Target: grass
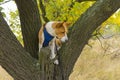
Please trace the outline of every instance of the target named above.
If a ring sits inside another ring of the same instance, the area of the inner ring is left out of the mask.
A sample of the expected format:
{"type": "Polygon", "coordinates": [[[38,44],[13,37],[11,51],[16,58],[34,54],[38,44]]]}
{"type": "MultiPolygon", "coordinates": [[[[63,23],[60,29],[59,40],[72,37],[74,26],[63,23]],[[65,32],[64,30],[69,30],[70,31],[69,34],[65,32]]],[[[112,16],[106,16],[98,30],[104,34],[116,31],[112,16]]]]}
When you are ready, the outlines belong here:
{"type": "Polygon", "coordinates": [[[87,45],[86,46],[78,59],[74,67],[74,69],[70,77],[70,80],[120,80],[120,41],[119,43],[120,39],[120,36],[116,36],[106,39],[102,39],[101,37],[100,41],[101,39],[100,43],[99,40],[92,40],[92,38],[89,42],[90,45],[92,45],[92,48],[87,45]],[[101,45],[102,43],[102,47],[101,45]]]}
{"type": "MultiPolygon", "coordinates": [[[[90,46],[86,45],[83,51],[77,61],[74,67],[72,74],[71,74],[69,79],[72,80],[120,80],[120,41],[119,43],[120,39],[120,36],[115,36],[110,38],[104,39],[100,38],[101,42],[97,39],[92,40],[94,39],[89,40],[89,44],[92,45],[92,49],[90,46]]],[[[0,80],[13,80],[13,79],[1,66],[0,69],[0,80]]]]}
{"type": "Polygon", "coordinates": [[[13,78],[3,69],[0,65],[0,80],[13,80],[13,78]]]}

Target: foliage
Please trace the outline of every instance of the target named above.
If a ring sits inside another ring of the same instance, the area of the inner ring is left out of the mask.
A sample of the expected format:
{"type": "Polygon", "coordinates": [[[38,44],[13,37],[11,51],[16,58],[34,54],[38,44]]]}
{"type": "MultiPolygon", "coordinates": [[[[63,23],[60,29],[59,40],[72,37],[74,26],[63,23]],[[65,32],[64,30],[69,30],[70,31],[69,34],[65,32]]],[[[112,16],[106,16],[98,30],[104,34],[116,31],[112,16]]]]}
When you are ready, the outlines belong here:
{"type": "MultiPolygon", "coordinates": [[[[45,7],[46,13],[46,17],[51,21],[57,20],[58,21],[68,21],[74,23],[78,18],[79,17],[95,2],[93,1],[87,1],[79,3],[74,1],[75,0],[48,0],[44,2],[43,0],[42,0],[45,7]]],[[[110,28],[108,29],[113,31],[111,32],[120,32],[120,10],[119,10],[114,14],[106,21],[101,25],[100,33],[105,34],[109,31],[105,32],[105,30],[108,30],[107,26],[108,27],[110,28]]],[[[9,20],[10,26],[12,30],[17,37],[20,42],[22,43],[22,37],[21,32],[19,19],[18,15],[18,11],[12,12],[11,10],[10,14],[10,18],[9,20]]],[[[0,7],[0,11],[1,10],[4,8],[0,7]]],[[[6,16],[5,13],[3,13],[4,17],[6,16]]],[[[5,0],[0,0],[0,2],[3,1],[5,0]]],[[[38,2],[39,4],[39,0],[37,0],[38,2]]],[[[38,3],[38,7],[40,7],[39,5],[38,3]]],[[[39,9],[40,11],[40,8],[39,9]]],[[[41,11],[40,12],[41,14],[41,11]]]]}
{"type": "Polygon", "coordinates": [[[115,24],[119,26],[120,26],[120,10],[119,10],[114,14],[107,20],[106,24],[115,24]]]}
{"type": "Polygon", "coordinates": [[[3,2],[5,0],[0,0],[0,2],[3,2]]]}
{"type": "Polygon", "coordinates": [[[83,2],[81,3],[75,2],[71,0],[59,0],[55,1],[51,0],[44,5],[46,5],[46,9],[47,15],[46,16],[50,19],[48,20],[52,20],[53,22],[53,20],[64,21],[66,20],[71,22],[75,22],[78,18],[79,16],[85,12],[87,8],[91,6],[94,2],[89,2],[91,1],[87,2],[83,2]]]}
{"type": "Polygon", "coordinates": [[[2,11],[2,9],[4,8],[0,7],[0,11],[2,11]]]}
{"type": "MultiPolygon", "coordinates": [[[[11,18],[7,18],[8,22],[10,25],[10,27],[13,32],[17,38],[21,43],[23,43],[22,38],[20,24],[20,19],[19,21],[18,11],[17,10],[15,11],[10,11],[9,13],[9,17],[11,18]]],[[[1,11],[4,17],[6,17],[6,15],[4,11],[3,13],[4,7],[0,7],[0,11],[1,11]]],[[[0,0],[0,2],[5,2],[5,0],[0,0]]],[[[8,2],[4,3],[4,4],[8,4],[6,3],[8,2]]],[[[8,15],[8,14],[7,13],[7,15],[8,15]]]]}
{"type": "Polygon", "coordinates": [[[6,14],[3,12],[2,12],[3,8],[4,7],[0,7],[0,12],[1,10],[3,17],[6,17],[6,14]]]}
{"type": "Polygon", "coordinates": [[[119,11],[115,11],[117,12],[115,13],[107,20],[101,25],[100,33],[104,34],[108,34],[108,32],[111,34],[119,34],[120,32],[120,10],[117,10],[119,11]]]}
{"type": "MultiPolygon", "coordinates": [[[[75,2],[71,0],[63,0],[65,1],[61,0],[53,1],[54,0],[50,0],[47,2],[43,4],[46,6],[46,13],[47,13],[46,15],[49,19],[51,21],[58,20],[63,21],[67,19],[67,20],[71,22],[75,22],[80,15],[84,13],[82,12],[86,12],[84,11],[94,3],[92,2],[85,2],[81,3],[75,2]],[[73,3],[74,3],[72,8],[71,9],[70,11],[69,9],[72,4],[73,3]]],[[[22,38],[21,30],[20,25],[18,14],[18,11],[13,12],[12,10],[9,15],[10,15],[9,23],[10,25],[11,30],[13,31],[17,38],[21,43],[23,43],[22,38]]],[[[5,15],[4,12],[3,14],[5,15]]]]}
{"type": "Polygon", "coordinates": [[[21,31],[19,18],[17,9],[15,12],[12,12],[11,10],[10,15],[10,20],[9,21],[11,30],[13,31],[17,38],[21,43],[23,43],[21,31]]]}
{"type": "MultiPolygon", "coordinates": [[[[0,13],[1,11],[2,13],[5,18],[6,16],[7,15],[3,12],[2,11],[3,9],[4,8],[0,6],[0,13]]],[[[0,0],[0,3],[4,2],[4,0],[0,0]]]]}

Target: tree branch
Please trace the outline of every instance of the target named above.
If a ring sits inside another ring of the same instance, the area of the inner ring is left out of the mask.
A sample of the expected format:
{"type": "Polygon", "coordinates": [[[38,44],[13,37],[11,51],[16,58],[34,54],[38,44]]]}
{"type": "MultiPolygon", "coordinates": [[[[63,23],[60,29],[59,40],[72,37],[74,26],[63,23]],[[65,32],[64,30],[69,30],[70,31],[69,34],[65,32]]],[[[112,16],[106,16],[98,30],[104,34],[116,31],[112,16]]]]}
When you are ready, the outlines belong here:
{"type": "Polygon", "coordinates": [[[36,0],[29,0],[31,1],[23,0],[15,0],[16,3],[19,11],[20,19],[21,23],[21,27],[23,38],[24,46],[25,50],[31,54],[34,58],[38,58],[38,32],[41,25],[40,17],[39,15],[39,11],[38,9],[36,0]]]}
{"type": "Polygon", "coordinates": [[[39,80],[40,80],[40,75],[38,75],[39,71],[40,70],[38,70],[33,66],[35,65],[34,62],[35,60],[28,54],[30,53],[27,53],[19,42],[16,38],[15,36],[10,29],[8,25],[3,18],[1,12],[0,13],[0,66],[1,64],[3,68],[16,80],[34,80],[34,79],[29,78],[31,77],[31,76],[35,78],[35,80],[39,80]]]}
{"type": "Polygon", "coordinates": [[[46,12],[45,7],[42,1],[43,0],[39,0],[39,3],[41,11],[42,17],[45,22],[48,22],[49,20],[46,16],[46,12]]]}
{"type": "Polygon", "coordinates": [[[12,0],[6,0],[8,1],[4,1],[0,3],[0,5],[2,5],[11,1],[14,1],[12,0]]]}
{"type": "Polygon", "coordinates": [[[61,62],[59,63],[63,66],[62,67],[64,74],[63,74],[65,79],[67,75],[68,77],[72,71],[73,68],[76,61],[85,45],[88,41],[92,35],[92,34],[96,29],[100,25],[111,16],[114,12],[120,8],[120,5],[119,0],[99,0],[93,4],[93,6],[88,9],[76,22],[73,26],[73,28],[71,32],[70,31],[70,35],[68,43],[67,43],[62,47],[62,51],[61,49],[59,53],[60,54],[60,58],[59,56],[61,62]]]}

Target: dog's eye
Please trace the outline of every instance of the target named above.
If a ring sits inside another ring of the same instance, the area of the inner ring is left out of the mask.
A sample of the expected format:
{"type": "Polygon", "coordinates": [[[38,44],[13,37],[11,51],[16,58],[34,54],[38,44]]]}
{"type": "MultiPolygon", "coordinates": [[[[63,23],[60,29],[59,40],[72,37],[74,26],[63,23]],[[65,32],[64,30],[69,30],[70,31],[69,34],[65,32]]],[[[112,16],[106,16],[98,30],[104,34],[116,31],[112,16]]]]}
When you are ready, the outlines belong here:
{"type": "Polygon", "coordinates": [[[64,33],[66,32],[61,32],[64,33]]]}

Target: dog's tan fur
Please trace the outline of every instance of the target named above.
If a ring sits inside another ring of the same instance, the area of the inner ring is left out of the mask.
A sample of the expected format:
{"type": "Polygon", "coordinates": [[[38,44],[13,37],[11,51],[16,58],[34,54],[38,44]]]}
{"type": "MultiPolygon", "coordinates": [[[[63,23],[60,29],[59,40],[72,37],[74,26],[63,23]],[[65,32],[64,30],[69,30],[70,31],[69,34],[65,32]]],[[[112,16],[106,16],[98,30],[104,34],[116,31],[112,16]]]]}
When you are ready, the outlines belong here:
{"type": "Polygon", "coordinates": [[[42,44],[43,39],[42,36],[44,28],[44,25],[43,25],[40,30],[38,36],[40,45],[41,44],[42,44]]]}
{"type": "Polygon", "coordinates": [[[71,24],[67,22],[62,22],[54,21],[56,22],[48,23],[44,24],[41,28],[38,35],[39,41],[39,53],[41,48],[42,48],[42,45],[44,41],[44,35],[43,31],[45,27],[47,31],[53,36],[55,37],[53,38],[55,39],[51,40],[50,45],[50,47],[53,47],[51,49],[52,53],[50,54],[52,54],[52,58],[50,59],[52,59],[56,56],[53,56],[53,53],[55,55],[55,52],[53,52],[54,50],[52,49],[55,49],[55,43],[58,48],[59,49],[62,45],[62,40],[64,41],[63,42],[67,41],[65,40],[64,40],[65,39],[67,39],[65,37],[67,37],[68,30],[68,26],[71,24]],[[62,38],[64,37],[64,38],[63,40],[62,38]]]}

